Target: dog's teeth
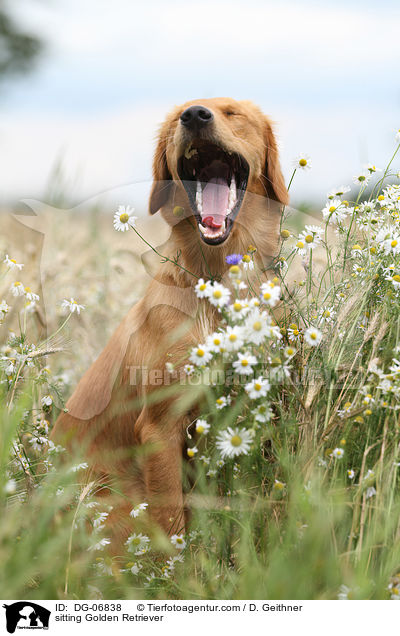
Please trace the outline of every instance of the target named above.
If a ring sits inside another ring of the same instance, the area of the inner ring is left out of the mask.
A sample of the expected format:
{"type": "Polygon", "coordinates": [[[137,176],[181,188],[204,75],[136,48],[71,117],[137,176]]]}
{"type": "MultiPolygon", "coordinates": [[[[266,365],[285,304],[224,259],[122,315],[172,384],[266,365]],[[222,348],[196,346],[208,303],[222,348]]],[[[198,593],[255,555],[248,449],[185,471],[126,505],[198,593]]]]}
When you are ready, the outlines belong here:
{"type": "Polygon", "coordinates": [[[196,191],[196,202],[197,210],[201,215],[202,211],[202,189],[201,184],[199,180],[197,180],[196,191]]]}
{"type": "Polygon", "coordinates": [[[200,223],[198,225],[199,229],[203,235],[204,234],[206,233],[206,228],[200,223]]]}

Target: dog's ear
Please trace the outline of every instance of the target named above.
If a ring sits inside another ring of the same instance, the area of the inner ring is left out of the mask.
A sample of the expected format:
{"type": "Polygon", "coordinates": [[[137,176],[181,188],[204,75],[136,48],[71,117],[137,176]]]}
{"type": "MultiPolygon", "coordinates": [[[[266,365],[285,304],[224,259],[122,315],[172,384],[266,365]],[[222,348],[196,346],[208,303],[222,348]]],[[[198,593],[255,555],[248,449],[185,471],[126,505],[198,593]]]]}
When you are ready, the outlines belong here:
{"type": "Polygon", "coordinates": [[[161,127],[158,139],[153,160],[153,182],[150,194],[149,205],[150,214],[156,213],[159,209],[165,205],[169,198],[172,184],[172,176],[168,168],[166,154],[166,146],[167,132],[164,125],[161,127]]]}
{"type": "Polygon", "coordinates": [[[269,120],[265,117],[264,132],[264,140],[266,152],[265,162],[263,176],[265,180],[267,192],[269,197],[285,205],[289,204],[289,196],[281,169],[279,159],[277,143],[273,131],[272,126],[269,120]]]}

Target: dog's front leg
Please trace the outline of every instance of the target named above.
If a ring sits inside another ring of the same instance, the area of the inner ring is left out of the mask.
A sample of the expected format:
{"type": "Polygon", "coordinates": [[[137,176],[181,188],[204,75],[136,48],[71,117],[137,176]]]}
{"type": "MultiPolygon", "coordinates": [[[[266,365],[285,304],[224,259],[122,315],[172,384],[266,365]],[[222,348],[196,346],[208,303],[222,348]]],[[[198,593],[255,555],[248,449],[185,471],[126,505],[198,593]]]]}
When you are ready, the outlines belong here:
{"type": "Polygon", "coordinates": [[[156,409],[144,407],[135,425],[135,431],[138,442],[143,449],[144,456],[142,466],[145,489],[150,515],[162,528],[169,535],[184,531],[184,520],[182,482],[182,452],[184,437],[184,423],[182,419],[173,419],[165,413],[161,413],[156,409]]]}

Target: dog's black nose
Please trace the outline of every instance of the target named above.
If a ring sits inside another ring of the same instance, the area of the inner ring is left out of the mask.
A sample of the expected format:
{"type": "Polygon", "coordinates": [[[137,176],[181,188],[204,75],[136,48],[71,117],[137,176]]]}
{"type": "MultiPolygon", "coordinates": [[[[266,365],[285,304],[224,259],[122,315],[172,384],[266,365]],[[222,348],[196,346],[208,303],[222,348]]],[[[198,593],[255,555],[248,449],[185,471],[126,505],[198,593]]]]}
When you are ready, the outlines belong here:
{"type": "Polygon", "coordinates": [[[187,128],[192,130],[196,129],[200,129],[210,123],[213,119],[213,113],[208,109],[203,106],[199,105],[195,105],[188,108],[181,114],[180,119],[182,124],[187,128]]]}

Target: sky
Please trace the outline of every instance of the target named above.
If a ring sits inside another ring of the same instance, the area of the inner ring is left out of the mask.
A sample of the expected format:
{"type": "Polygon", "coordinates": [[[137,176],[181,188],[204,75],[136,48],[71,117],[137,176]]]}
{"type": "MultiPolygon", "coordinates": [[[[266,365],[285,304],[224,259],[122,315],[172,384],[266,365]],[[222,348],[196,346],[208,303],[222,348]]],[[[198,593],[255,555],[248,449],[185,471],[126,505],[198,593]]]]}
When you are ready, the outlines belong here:
{"type": "Polygon", "coordinates": [[[399,32],[400,4],[395,1],[341,1],[204,0],[200,3],[180,0],[112,0],[8,0],[13,16],[26,27],[45,40],[45,52],[33,73],[2,85],[0,92],[0,203],[28,198],[47,198],[56,165],[60,164],[67,198],[79,202],[112,193],[116,199],[121,191],[143,206],[151,181],[151,161],[157,128],[173,105],[204,97],[225,96],[253,100],[275,121],[284,173],[289,181],[293,158],[302,152],[311,156],[312,170],[296,175],[291,200],[323,202],[328,189],[348,183],[367,161],[383,167],[394,151],[394,131],[400,127],[400,43],[399,32]]]}

